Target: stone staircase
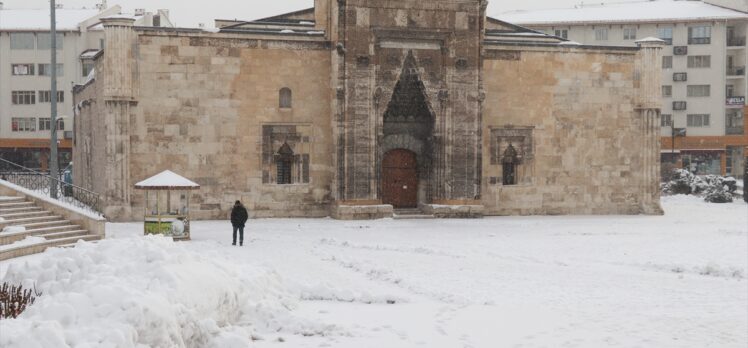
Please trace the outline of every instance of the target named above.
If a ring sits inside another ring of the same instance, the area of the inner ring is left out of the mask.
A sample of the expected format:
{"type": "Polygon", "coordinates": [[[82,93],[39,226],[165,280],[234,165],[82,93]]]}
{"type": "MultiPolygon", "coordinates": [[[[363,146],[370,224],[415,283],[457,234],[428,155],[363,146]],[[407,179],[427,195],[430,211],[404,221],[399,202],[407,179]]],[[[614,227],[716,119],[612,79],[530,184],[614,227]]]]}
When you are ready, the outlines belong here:
{"type": "Polygon", "coordinates": [[[397,220],[414,219],[435,219],[436,216],[423,213],[420,209],[416,208],[409,208],[407,209],[395,209],[394,212],[393,218],[397,220]]]}
{"type": "Polygon", "coordinates": [[[80,240],[91,241],[100,240],[101,236],[92,234],[83,227],[62,217],[40,207],[23,197],[0,197],[0,261],[42,252],[51,247],[62,247],[71,246],[80,240]],[[27,236],[36,238],[27,240],[27,236]]]}

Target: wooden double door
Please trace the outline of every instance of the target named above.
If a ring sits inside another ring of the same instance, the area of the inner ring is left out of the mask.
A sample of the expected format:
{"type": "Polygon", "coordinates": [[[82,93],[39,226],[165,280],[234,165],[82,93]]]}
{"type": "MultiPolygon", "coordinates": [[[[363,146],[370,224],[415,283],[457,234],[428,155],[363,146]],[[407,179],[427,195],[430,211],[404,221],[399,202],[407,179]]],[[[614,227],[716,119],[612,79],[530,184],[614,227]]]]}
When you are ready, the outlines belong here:
{"type": "Polygon", "coordinates": [[[414,152],[404,149],[395,149],[385,153],[382,163],[382,197],[383,203],[392,205],[396,208],[416,208],[418,205],[418,186],[419,178],[417,156],[414,152]]]}

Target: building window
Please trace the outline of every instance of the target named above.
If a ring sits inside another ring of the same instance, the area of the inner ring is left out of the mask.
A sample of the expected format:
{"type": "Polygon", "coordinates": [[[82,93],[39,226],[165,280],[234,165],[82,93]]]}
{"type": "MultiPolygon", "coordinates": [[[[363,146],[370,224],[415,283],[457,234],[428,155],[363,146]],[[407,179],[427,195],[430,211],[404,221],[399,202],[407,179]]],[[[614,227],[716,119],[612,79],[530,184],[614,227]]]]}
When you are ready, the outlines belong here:
{"type": "MultiPolygon", "coordinates": [[[[41,131],[50,130],[51,128],[51,118],[39,118],[38,122],[39,128],[37,129],[41,131]]],[[[57,119],[56,124],[57,122],[57,130],[62,131],[65,129],[64,124],[64,120],[62,119],[57,119]]]]}
{"type": "Polygon", "coordinates": [[[276,156],[276,167],[277,171],[276,182],[278,184],[292,184],[292,171],[294,160],[294,153],[289,144],[288,143],[284,143],[279,150],[276,156]]]}
{"type": "MultiPolygon", "coordinates": [[[[39,76],[51,76],[51,64],[39,64],[38,67],[38,72],[39,76]]],[[[57,64],[57,76],[59,77],[64,76],[64,64],[57,64]]]]}
{"type": "Polygon", "coordinates": [[[674,101],[672,107],[673,110],[679,111],[686,110],[687,108],[687,102],[685,101],[674,101]]]}
{"type": "Polygon", "coordinates": [[[10,33],[10,43],[11,49],[16,50],[33,50],[35,47],[34,43],[35,39],[35,35],[32,33],[10,33]]]}
{"type": "Polygon", "coordinates": [[[688,44],[711,44],[711,26],[696,26],[694,27],[688,27],[688,44]]]}
{"type": "Polygon", "coordinates": [[[532,135],[533,131],[532,127],[515,126],[508,128],[492,128],[490,132],[490,164],[497,167],[490,167],[488,180],[490,185],[508,185],[531,184],[532,178],[526,174],[527,168],[532,168],[534,161],[533,148],[534,148],[532,135]]]}
{"type": "Polygon", "coordinates": [[[32,132],[36,131],[36,118],[17,118],[13,117],[11,121],[12,121],[12,132],[32,132]]]}
{"type": "Polygon", "coordinates": [[[673,81],[678,82],[682,82],[687,81],[687,73],[674,73],[673,76],[673,81]]]}
{"type": "Polygon", "coordinates": [[[712,57],[704,55],[706,56],[689,56],[687,60],[687,67],[690,68],[710,68],[711,66],[711,58],[712,57]]]}
{"type": "Polygon", "coordinates": [[[311,165],[310,161],[311,145],[310,138],[311,126],[307,125],[262,125],[262,180],[264,184],[310,184],[310,175],[311,165]]]}
{"type": "Polygon", "coordinates": [[[710,125],[710,115],[706,114],[691,114],[687,115],[687,126],[690,127],[709,127],[710,125]]]}
{"type": "Polygon", "coordinates": [[[667,45],[672,45],[673,41],[673,28],[671,27],[665,27],[663,28],[658,28],[657,31],[658,38],[659,38],[667,43],[667,45]]]}
{"type": "Polygon", "coordinates": [[[672,127],[673,125],[673,123],[672,114],[662,114],[661,117],[661,127],[672,127]]]}
{"type": "Polygon", "coordinates": [[[608,29],[606,28],[599,28],[595,29],[595,40],[598,41],[607,41],[608,39],[608,29]]]}
{"type": "Polygon", "coordinates": [[[635,28],[625,28],[623,29],[624,35],[624,40],[636,40],[637,36],[637,29],[635,28]]]}
{"type": "Polygon", "coordinates": [[[84,77],[87,77],[94,68],[95,65],[93,61],[85,60],[87,61],[82,61],[82,69],[81,69],[83,78],[84,77]]]}
{"type": "MultiPolygon", "coordinates": [[[[37,50],[49,50],[51,47],[51,33],[37,33],[37,50]]],[[[57,50],[62,50],[64,42],[63,38],[63,34],[56,34],[56,46],[57,50]]]]}
{"type": "Polygon", "coordinates": [[[668,85],[663,85],[662,88],[662,96],[665,97],[672,97],[672,86],[668,85]]]}
{"type": "Polygon", "coordinates": [[[291,89],[285,87],[279,90],[279,107],[282,108],[291,108],[292,106],[292,93],[291,89]]]}
{"type": "Polygon", "coordinates": [[[17,76],[26,76],[33,75],[35,74],[34,69],[34,64],[12,64],[12,75],[17,76]]]}
{"type": "Polygon", "coordinates": [[[503,185],[517,185],[517,166],[519,165],[519,161],[518,154],[514,146],[510,143],[503,155],[502,162],[502,171],[503,185]]]}
{"type": "Polygon", "coordinates": [[[736,109],[729,109],[726,113],[726,135],[744,135],[744,116],[742,110],[738,108],[736,109]]]}
{"type": "Polygon", "coordinates": [[[673,66],[673,57],[671,56],[663,56],[662,59],[662,68],[665,69],[671,69],[673,66]]]}
{"type": "Polygon", "coordinates": [[[687,87],[687,96],[690,97],[709,97],[710,95],[710,85],[690,85],[688,86],[687,87]]]}
{"type": "MultiPolygon", "coordinates": [[[[51,101],[51,91],[38,91],[38,102],[41,103],[50,103],[51,101]]],[[[57,94],[57,102],[59,103],[63,103],[64,101],[64,91],[58,91],[57,94]]]]}
{"type": "Polygon", "coordinates": [[[558,37],[565,39],[568,39],[568,30],[564,29],[556,29],[555,32],[555,36],[558,37]]]}
{"type": "Polygon", "coordinates": [[[12,104],[17,105],[29,105],[36,104],[36,93],[33,91],[12,91],[12,104]]]}
{"type": "Polygon", "coordinates": [[[719,152],[709,151],[695,151],[691,152],[686,152],[681,154],[682,163],[684,168],[697,175],[721,175],[721,157],[719,152]]]}

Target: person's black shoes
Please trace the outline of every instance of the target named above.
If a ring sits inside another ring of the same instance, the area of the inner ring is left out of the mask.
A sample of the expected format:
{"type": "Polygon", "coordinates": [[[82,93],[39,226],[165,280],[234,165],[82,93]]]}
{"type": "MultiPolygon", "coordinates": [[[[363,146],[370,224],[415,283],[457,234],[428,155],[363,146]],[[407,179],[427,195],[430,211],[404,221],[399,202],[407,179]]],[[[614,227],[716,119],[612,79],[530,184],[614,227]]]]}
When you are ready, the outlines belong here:
{"type": "Polygon", "coordinates": [[[243,242],[239,242],[241,243],[238,245],[243,246],[243,242]]]}
{"type": "Polygon", "coordinates": [[[232,245],[235,246],[236,246],[236,242],[233,242],[232,245]]]}

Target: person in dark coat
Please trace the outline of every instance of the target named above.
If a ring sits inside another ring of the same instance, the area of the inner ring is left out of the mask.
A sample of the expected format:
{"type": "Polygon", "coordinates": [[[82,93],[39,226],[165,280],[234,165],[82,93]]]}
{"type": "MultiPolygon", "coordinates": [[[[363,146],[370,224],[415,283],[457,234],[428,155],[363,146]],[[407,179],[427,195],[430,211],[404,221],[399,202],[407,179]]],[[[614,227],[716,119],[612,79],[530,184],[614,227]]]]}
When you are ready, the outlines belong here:
{"type": "Polygon", "coordinates": [[[233,241],[232,245],[236,245],[237,231],[239,231],[239,237],[240,235],[239,243],[241,247],[243,245],[244,231],[245,224],[248,219],[248,214],[247,210],[240,201],[236,201],[231,213],[231,222],[233,226],[233,241]]]}

